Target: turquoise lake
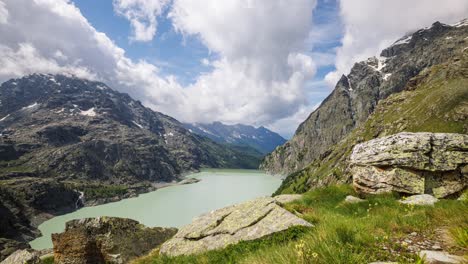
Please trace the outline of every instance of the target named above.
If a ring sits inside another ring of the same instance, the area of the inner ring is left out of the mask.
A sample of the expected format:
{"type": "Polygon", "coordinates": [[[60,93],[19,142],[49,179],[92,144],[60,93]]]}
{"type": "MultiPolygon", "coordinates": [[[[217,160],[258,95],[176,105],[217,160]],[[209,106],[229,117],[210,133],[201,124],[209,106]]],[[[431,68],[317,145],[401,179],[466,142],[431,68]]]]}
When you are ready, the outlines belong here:
{"type": "Polygon", "coordinates": [[[107,216],[121,217],[134,219],[147,226],[178,227],[189,224],[194,217],[207,212],[230,205],[258,197],[271,195],[281,184],[281,179],[256,170],[216,170],[212,169],[189,175],[188,177],[199,178],[200,182],[193,184],[172,186],[164,188],[132,198],[122,200],[117,202],[91,207],[85,207],[71,213],[55,217],[41,224],[39,228],[43,236],[34,240],[30,243],[33,249],[52,248],[52,243],[50,237],[52,233],[59,233],[64,230],[66,222],[70,220],[90,217],[107,216]]]}

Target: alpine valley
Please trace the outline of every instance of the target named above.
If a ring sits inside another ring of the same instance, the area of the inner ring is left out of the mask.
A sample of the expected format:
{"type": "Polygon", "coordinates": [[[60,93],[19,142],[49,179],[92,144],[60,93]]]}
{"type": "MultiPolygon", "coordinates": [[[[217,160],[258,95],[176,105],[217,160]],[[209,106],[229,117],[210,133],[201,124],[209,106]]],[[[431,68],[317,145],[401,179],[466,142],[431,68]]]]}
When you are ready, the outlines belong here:
{"type": "MultiPolygon", "coordinates": [[[[199,264],[216,263],[281,264],[286,263],[349,264],[407,263],[426,264],[462,264],[468,261],[468,19],[446,25],[431,18],[432,25],[406,34],[375,56],[355,63],[348,74],[342,76],[324,100],[298,127],[290,141],[264,127],[216,122],[183,123],[167,115],[157,112],[102,82],[79,78],[72,74],[34,73],[5,81],[0,88],[0,264],[73,264],[106,263],[161,264],[172,263],[199,264]],[[125,214],[114,215],[119,210],[125,214]]],[[[246,26],[240,20],[221,35],[228,35],[230,45],[237,46],[238,31],[249,37],[250,27],[270,25],[261,19],[273,14],[280,23],[267,30],[284,30],[300,16],[281,21],[274,4],[263,9],[256,7],[274,0],[251,2],[239,12],[233,12],[235,1],[222,7],[216,0],[200,9],[196,2],[165,1],[169,7],[156,1],[115,1],[113,5],[121,19],[129,19],[136,35],[131,38],[129,46],[156,32],[142,23],[146,19],[155,25],[160,12],[167,16],[160,24],[174,23],[174,29],[156,40],[171,42],[171,34],[183,34],[184,44],[192,45],[191,33],[202,39],[190,56],[202,52],[198,45],[207,45],[208,58],[215,58],[225,39],[212,32],[206,35],[200,28],[208,25],[219,31],[232,14],[260,14],[246,26]],[[197,10],[206,9],[223,23],[206,22],[207,15],[197,16],[197,10]],[[195,18],[189,27],[184,27],[186,17],[195,18]]],[[[208,84],[220,76],[227,87],[250,86],[242,69],[248,68],[256,75],[263,75],[263,65],[257,69],[248,58],[280,53],[288,47],[295,51],[287,56],[287,65],[267,67],[268,75],[292,73],[291,83],[316,73],[314,63],[304,54],[296,53],[297,43],[287,39],[301,30],[296,27],[272,39],[280,46],[270,49],[262,42],[249,41],[247,46],[261,46],[229,64],[239,51],[231,47],[217,60],[202,59],[201,94],[210,95],[208,84]],[[222,70],[242,72],[229,81],[222,70]],[[212,66],[215,77],[203,71],[212,66]]],[[[284,102],[296,102],[298,90],[280,93],[290,87],[273,76],[268,84],[275,95],[282,95],[284,102]]],[[[268,96],[255,90],[249,99],[270,112],[284,111],[279,105],[263,104],[268,96]]],[[[0,0],[0,30],[11,18],[5,4],[0,0]]],[[[203,109],[213,109],[225,102],[235,105],[242,96],[220,103],[215,95],[203,109]]],[[[243,121],[252,124],[250,110],[258,108],[242,101],[238,111],[250,115],[243,121]]],[[[399,10],[407,12],[414,2],[391,1],[399,10]]],[[[329,29],[308,32],[306,44],[311,45],[313,39],[329,29]]],[[[255,32],[255,39],[267,38],[271,32],[255,32]]],[[[74,12],[80,11],[71,0],[64,2],[74,12]]],[[[346,31],[342,42],[354,41],[346,31]]],[[[227,107],[221,116],[234,117],[227,107]]],[[[32,48],[21,51],[35,58],[32,48]]],[[[359,20],[364,19],[365,9],[359,9],[359,20]]],[[[328,4],[335,1],[317,1],[317,6],[328,4]]],[[[65,55],[56,54],[55,58],[65,60],[65,55]]],[[[352,1],[357,7],[366,1],[352,1]]],[[[6,51],[0,39],[0,53],[6,51]]],[[[153,42],[145,48],[154,51],[153,42]]],[[[267,64],[276,61],[268,56],[267,64]]],[[[305,2],[302,8],[313,4],[305,2]]]]}
{"type": "Polygon", "coordinates": [[[257,168],[261,155],[258,151],[216,143],[211,139],[191,133],[177,120],[147,108],[127,95],[115,91],[104,84],[62,75],[34,74],[23,78],[10,80],[0,85],[0,126],[1,132],[0,157],[1,161],[0,176],[0,238],[0,251],[3,258],[17,248],[27,247],[27,242],[38,236],[37,225],[51,216],[72,211],[84,205],[99,204],[135,196],[140,193],[151,191],[164,184],[182,180],[184,174],[204,168],[257,168]],[[80,196],[87,197],[82,202],[80,196]]]}

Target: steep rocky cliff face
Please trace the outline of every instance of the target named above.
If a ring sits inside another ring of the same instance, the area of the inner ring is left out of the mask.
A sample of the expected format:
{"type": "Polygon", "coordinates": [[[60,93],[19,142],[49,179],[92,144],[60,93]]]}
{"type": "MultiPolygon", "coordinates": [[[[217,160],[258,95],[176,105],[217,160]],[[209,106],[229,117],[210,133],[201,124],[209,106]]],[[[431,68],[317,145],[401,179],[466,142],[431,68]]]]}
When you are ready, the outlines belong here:
{"type": "Polygon", "coordinates": [[[379,101],[386,98],[390,95],[404,90],[410,80],[429,67],[446,62],[464,50],[468,45],[468,23],[463,21],[457,25],[450,26],[436,22],[430,28],[422,29],[397,41],[387,49],[383,50],[378,58],[374,57],[355,64],[348,75],[343,75],[337,84],[334,90],[322,103],[298,128],[293,138],[283,145],[279,147],[264,159],[261,168],[273,173],[286,175],[301,170],[314,161],[327,155],[330,148],[349,134],[352,130],[365,122],[370,114],[374,112],[379,101]]]}
{"type": "MultiPolygon", "coordinates": [[[[291,193],[304,192],[314,187],[323,186],[338,182],[351,182],[351,174],[347,169],[353,146],[361,142],[402,132],[434,132],[468,134],[468,128],[468,48],[468,43],[466,27],[455,28],[441,27],[452,32],[450,36],[445,35],[440,39],[432,40],[439,41],[440,48],[449,45],[445,42],[457,38],[459,39],[451,46],[450,57],[446,62],[425,68],[416,76],[408,80],[402,91],[389,95],[386,99],[380,100],[374,111],[370,116],[336,144],[332,145],[311,162],[304,168],[288,176],[276,193],[291,193]]],[[[305,145],[311,147],[315,145],[305,145]]]]}
{"type": "Polygon", "coordinates": [[[10,80],[0,85],[0,189],[0,253],[0,258],[8,253],[11,245],[28,241],[38,235],[34,227],[44,216],[71,211],[82,205],[83,201],[79,199],[83,194],[88,201],[99,199],[101,202],[135,195],[142,192],[154,190],[156,183],[178,180],[182,173],[206,167],[255,168],[259,159],[217,143],[207,138],[193,134],[175,119],[147,108],[127,95],[114,91],[104,84],[60,75],[45,75],[35,74],[23,78],[10,80]],[[37,215],[42,215],[36,220],[32,221],[37,215]]]}

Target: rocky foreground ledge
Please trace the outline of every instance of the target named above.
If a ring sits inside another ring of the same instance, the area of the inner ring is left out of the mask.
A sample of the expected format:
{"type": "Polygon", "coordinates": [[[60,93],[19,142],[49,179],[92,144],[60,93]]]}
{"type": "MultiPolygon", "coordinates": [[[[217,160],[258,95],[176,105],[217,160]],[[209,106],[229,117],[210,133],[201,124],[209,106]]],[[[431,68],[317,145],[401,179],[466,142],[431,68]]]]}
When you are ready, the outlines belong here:
{"type": "Polygon", "coordinates": [[[302,226],[311,227],[312,225],[306,221],[298,217],[281,207],[281,204],[293,201],[301,197],[300,195],[282,195],[272,198],[268,197],[260,198],[213,211],[195,218],[192,223],[181,228],[175,236],[161,246],[160,253],[171,256],[186,255],[194,254],[216,249],[220,249],[232,244],[242,241],[254,240],[271,234],[285,230],[293,226],[302,226]]]}
{"type": "MultiPolygon", "coordinates": [[[[312,226],[311,224],[284,209],[280,205],[299,199],[302,195],[281,195],[273,198],[269,197],[260,198],[219,209],[195,218],[193,222],[178,231],[176,228],[146,227],[135,220],[113,217],[86,218],[67,222],[66,229],[62,234],[52,234],[54,263],[65,264],[110,263],[127,263],[134,259],[147,254],[154,249],[161,246],[160,253],[171,256],[186,255],[200,253],[210,250],[223,248],[229,245],[244,241],[257,239],[278,232],[285,230],[293,226],[312,226]]],[[[50,253],[31,250],[18,250],[8,258],[4,260],[1,264],[26,263],[42,263],[41,258],[50,253]]]]}

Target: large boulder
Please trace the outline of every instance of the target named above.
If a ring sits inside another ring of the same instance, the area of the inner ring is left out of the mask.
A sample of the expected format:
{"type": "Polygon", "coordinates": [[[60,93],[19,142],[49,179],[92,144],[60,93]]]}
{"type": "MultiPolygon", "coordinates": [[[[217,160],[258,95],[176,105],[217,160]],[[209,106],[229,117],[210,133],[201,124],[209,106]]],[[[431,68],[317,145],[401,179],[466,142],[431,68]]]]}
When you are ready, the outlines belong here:
{"type": "Polygon", "coordinates": [[[393,191],[408,194],[432,194],[439,199],[460,192],[467,187],[468,177],[468,135],[444,133],[409,133],[405,132],[364,142],[355,146],[350,158],[350,170],[353,176],[353,183],[356,190],[360,192],[373,194],[393,191]]]}
{"type": "Polygon", "coordinates": [[[200,216],[194,219],[192,223],[186,226],[182,227],[174,237],[163,244],[160,249],[161,253],[169,256],[186,255],[200,253],[210,250],[219,249],[238,242],[257,239],[271,234],[277,232],[285,230],[293,226],[304,226],[309,227],[313,225],[282,208],[277,200],[281,201],[285,200],[292,201],[292,197],[281,197],[279,198],[260,198],[239,204],[223,208],[200,216]]]}
{"type": "Polygon", "coordinates": [[[52,234],[52,238],[54,249],[54,255],[55,263],[72,264],[109,263],[126,263],[133,259],[146,254],[173,236],[178,230],[174,228],[163,228],[159,227],[151,228],[146,227],[135,220],[112,217],[99,217],[74,220],[67,222],[65,232],[58,234],[52,234]]]}

